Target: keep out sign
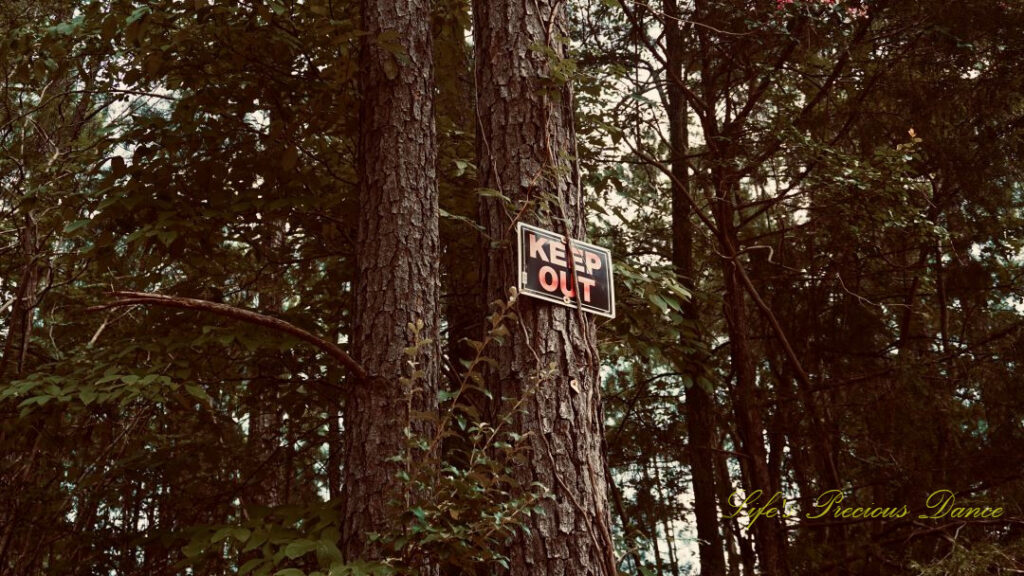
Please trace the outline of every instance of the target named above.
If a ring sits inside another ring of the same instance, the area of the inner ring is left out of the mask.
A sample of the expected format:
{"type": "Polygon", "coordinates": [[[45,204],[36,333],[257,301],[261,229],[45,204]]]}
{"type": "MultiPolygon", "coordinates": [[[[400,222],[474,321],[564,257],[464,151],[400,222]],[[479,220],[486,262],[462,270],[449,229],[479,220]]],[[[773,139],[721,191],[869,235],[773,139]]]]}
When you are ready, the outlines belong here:
{"type": "Polygon", "coordinates": [[[579,306],[583,311],[612,318],[615,314],[611,255],[607,249],[585,242],[574,240],[568,242],[565,236],[522,223],[517,226],[518,240],[519,292],[532,297],[574,308],[579,306]]]}

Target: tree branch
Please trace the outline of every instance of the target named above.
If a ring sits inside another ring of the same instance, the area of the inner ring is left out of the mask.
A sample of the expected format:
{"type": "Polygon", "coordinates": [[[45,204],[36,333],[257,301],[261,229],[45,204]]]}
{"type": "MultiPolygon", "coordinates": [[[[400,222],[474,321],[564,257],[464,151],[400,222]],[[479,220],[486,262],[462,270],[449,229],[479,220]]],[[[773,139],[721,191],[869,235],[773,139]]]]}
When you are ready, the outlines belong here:
{"type": "Polygon", "coordinates": [[[116,291],[109,293],[118,300],[107,304],[88,308],[86,311],[93,312],[119,307],[138,305],[150,305],[208,312],[236,320],[265,327],[290,335],[315,346],[347,368],[359,379],[364,380],[370,376],[363,366],[337,345],[283,320],[234,306],[197,299],[142,292],[116,291]]]}

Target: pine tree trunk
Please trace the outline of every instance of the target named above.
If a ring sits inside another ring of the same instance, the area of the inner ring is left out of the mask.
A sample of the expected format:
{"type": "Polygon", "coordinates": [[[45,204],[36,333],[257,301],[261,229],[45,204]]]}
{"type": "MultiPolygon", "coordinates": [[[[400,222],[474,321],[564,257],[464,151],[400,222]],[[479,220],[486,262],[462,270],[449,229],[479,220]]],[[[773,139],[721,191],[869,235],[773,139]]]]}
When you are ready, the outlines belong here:
{"type": "Polygon", "coordinates": [[[360,122],[360,222],[357,251],[358,275],[354,351],[357,358],[372,377],[352,383],[344,411],[346,439],[343,494],[343,551],[348,559],[379,560],[384,554],[379,545],[368,541],[367,533],[394,530],[394,517],[388,509],[389,500],[408,501],[410,495],[395,477],[404,464],[387,460],[406,453],[405,428],[419,434],[432,434],[431,427],[415,413],[436,411],[437,394],[439,302],[436,155],[437,146],[434,119],[434,81],[430,22],[431,4],[425,0],[363,0],[363,29],[368,31],[362,49],[362,102],[360,122]],[[409,325],[422,321],[421,339],[431,340],[412,357],[404,351],[415,343],[409,325]],[[413,377],[412,360],[421,374],[411,384],[401,379],[413,377]],[[401,55],[389,49],[395,44],[402,46],[401,55]]]}
{"type": "MultiPolygon", "coordinates": [[[[615,573],[602,450],[603,419],[594,319],[579,311],[523,297],[516,304],[517,317],[506,342],[494,352],[498,365],[487,382],[496,399],[506,399],[497,409],[506,412],[514,401],[526,397],[523,409],[514,415],[514,428],[529,437],[528,461],[515,469],[521,486],[537,481],[550,489],[555,498],[543,504],[547,513],[531,515],[509,550],[511,575],[606,575],[615,573]]],[[[563,4],[549,0],[475,0],[474,7],[478,102],[478,162],[481,186],[498,191],[507,198],[485,197],[481,210],[483,224],[491,242],[487,254],[484,282],[488,300],[505,299],[516,278],[514,228],[517,221],[536,224],[580,240],[585,236],[582,196],[576,162],[571,89],[553,76],[567,48],[558,38],[568,35],[563,4]]]]}
{"type": "MultiPolygon", "coordinates": [[[[701,576],[725,576],[725,562],[721,538],[718,527],[713,447],[714,417],[714,400],[711,394],[696,382],[703,373],[703,359],[696,354],[690,354],[684,370],[690,377],[692,385],[686,390],[685,400],[691,474],[701,571],[701,576]]],[[[685,78],[682,63],[685,48],[679,22],[680,14],[676,0],[665,0],[667,65],[676,72],[668,77],[668,105],[671,169],[674,177],[672,185],[672,260],[679,282],[696,296],[693,257],[694,229],[692,207],[689,201],[689,169],[686,157],[689,148],[687,107],[683,90],[672,78],[677,74],[680,79],[685,78]]],[[[683,304],[683,317],[695,327],[697,338],[701,338],[697,306],[691,301],[683,304]]]]}
{"type": "MultiPolygon", "coordinates": [[[[776,490],[768,464],[768,454],[764,439],[764,426],[761,413],[764,409],[757,383],[756,368],[750,336],[751,330],[743,285],[736,268],[740,263],[723,259],[722,270],[725,280],[725,296],[724,305],[727,318],[733,369],[736,375],[737,384],[734,390],[733,405],[738,435],[745,458],[741,461],[747,469],[746,477],[748,481],[747,494],[753,494],[760,489],[762,503],[771,498],[776,490]]],[[[785,534],[778,518],[762,518],[752,527],[759,563],[759,573],[765,576],[784,576],[788,574],[785,553],[785,534]]],[[[719,219],[718,225],[733,248],[726,253],[734,253],[736,242],[735,230],[732,226],[733,213],[731,207],[722,207],[720,214],[727,213],[719,219]]],[[[723,193],[722,198],[732,198],[723,193]]]]}

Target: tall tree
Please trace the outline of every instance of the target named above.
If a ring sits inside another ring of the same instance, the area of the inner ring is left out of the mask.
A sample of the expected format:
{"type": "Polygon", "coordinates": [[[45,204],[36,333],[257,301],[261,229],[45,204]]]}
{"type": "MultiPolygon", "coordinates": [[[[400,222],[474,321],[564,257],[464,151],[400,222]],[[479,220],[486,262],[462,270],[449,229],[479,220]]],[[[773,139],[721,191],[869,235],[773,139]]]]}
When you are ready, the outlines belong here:
{"type": "MultiPolygon", "coordinates": [[[[574,150],[549,127],[568,127],[564,79],[572,73],[559,37],[575,41],[574,110],[590,237],[616,253],[619,316],[601,324],[602,398],[617,522],[611,526],[630,573],[686,574],[701,535],[702,498],[686,498],[699,471],[697,412],[681,401],[688,389],[714,384],[712,444],[717,500],[727,504],[733,484],[751,493],[752,461],[733,416],[741,403],[731,341],[743,339],[754,373],[752,441],[762,440],[770,488],[791,497],[794,515],[774,525],[791,573],[830,576],[1014,573],[1024,570],[1021,464],[1024,346],[1022,243],[1024,3],[1003,1],[757,0],[730,2],[625,3],[630,13],[600,0],[564,2],[575,23],[568,34],[548,4],[500,4],[490,21],[520,37],[542,20],[541,41],[497,34],[475,43],[497,84],[480,116],[495,155],[486,197],[496,211],[511,197],[506,227],[520,217],[563,232],[560,185],[571,189],[574,150]],[[843,488],[843,507],[907,505],[905,518],[806,518],[819,492],[843,488]],[[1004,507],[1000,519],[918,518],[930,491],[951,489],[958,504],[1004,507]],[[522,79],[548,116],[522,113],[522,79]],[[681,303],[688,251],[697,298],[681,303]],[[739,296],[721,297],[738,273],[739,296]]],[[[334,573],[369,569],[343,565],[341,502],[324,500],[342,493],[342,365],[364,373],[344,351],[354,338],[359,189],[357,76],[362,76],[360,2],[277,0],[273,2],[181,2],[177,0],[9,0],[0,4],[0,355],[0,536],[0,574],[334,573]]],[[[514,525],[544,526],[554,537],[517,539],[513,572],[582,572],[575,530],[591,501],[577,457],[594,443],[578,423],[592,388],[573,389],[575,318],[523,301],[520,321],[492,315],[484,356],[495,356],[494,337],[528,341],[540,353],[519,363],[542,373],[522,376],[527,393],[514,421],[467,422],[487,398],[476,386],[491,357],[448,372],[459,389],[442,393],[441,467],[413,477],[409,501],[397,485],[386,531],[389,567],[399,574],[420,573],[427,557],[456,574],[495,573],[514,525]],[[533,479],[553,489],[544,517],[530,517],[538,490],[533,479]]],[[[454,345],[484,314],[462,305],[478,263],[465,216],[476,214],[474,63],[463,49],[470,12],[464,0],[451,0],[433,9],[434,24],[451,17],[434,41],[439,166],[450,176],[441,185],[445,322],[454,345]]],[[[721,523],[730,576],[770,571],[761,525],[744,512],[721,523]]],[[[384,74],[409,60],[402,33],[386,29],[369,40],[394,55],[384,74]]],[[[366,410],[398,431],[410,421],[409,406],[366,410]]],[[[390,360],[422,362],[429,344],[390,360]]]]}
{"type": "MultiPolygon", "coordinates": [[[[477,154],[481,186],[499,194],[489,194],[480,211],[489,242],[484,276],[485,292],[488,299],[505,299],[517,276],[513,230],[518,220],[538,224],[579,240],[586,236],[583,195],[577,166],[572,93],[567,74],[567,27],[564,3],[550,0],[476,0],[473,5],[479,117],[477,154]]],[[[496,353],[497,366],[487,383],[497,402],[498,417],[522,401],[522,409],[510,415],[517,433],[530,435],[527,463],[517,468],[520,486],[538,482],[551,489],[554,497],[544,503],[544,513],[529,516],[509,552],[512,575],[578,574],[616,574],[606,493],[605,466],[602,451],[603,417],[594,319],[574,309],[521,299],[506,343],[496,353]]]]}
{"type": "Polygon", "coordinates": [[[355,354],[371,377],[354,381],[345,405],[344,524],[342,549],[349,559],[379,560],[384,554],[379,543],[371,544],[369,533],[382,532],[394,522],[388,503],[410,497],[396,477],[407,460],[394,460],[408,449],[406,430],[425,435],[431,429],[419,414],[436,409],[437,398],[439,303],[439,256],[433,56],[430,28],[431,3],[427,0],[365,0],[362,4],[363,27],[368,33],[362,45],[362,99],[360,125],[360,218],[357,255],[358,272],[356,312],[355,354]]]}
{"type": "MultiPolygon", "coordinates": [[[[694,352],[685,356],[683,371],[688,375],[690,384],[685,393],[685,399],[690,465],[701,572],[701,576],[725,576],[725,563],[718,523],[714,462],[715,403],[712,392],[705,387],[707,368],[697,306],[692,297],[681,306],[686,329],[693,331],[692,337],[682,336],[683,344],[695,342],[694,352]]],[[[664,0],[664,11],[666,47],[666,84],[671,178],[672,234],[672,263],[681,285],[695,294],[695,273],[693,249],[696,224],[687,155],[689,148],[689,115],[682,80],[686,75],[684,63],[687,52],[682,27],[681,14],[677,0],[664,0]]]]}

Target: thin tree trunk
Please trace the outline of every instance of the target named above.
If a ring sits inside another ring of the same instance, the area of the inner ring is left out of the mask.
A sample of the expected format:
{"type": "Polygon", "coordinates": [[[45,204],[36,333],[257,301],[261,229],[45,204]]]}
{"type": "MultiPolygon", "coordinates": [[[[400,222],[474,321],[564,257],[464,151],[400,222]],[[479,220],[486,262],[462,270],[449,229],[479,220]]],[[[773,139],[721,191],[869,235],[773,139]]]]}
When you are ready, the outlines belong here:
{"type": "MultiPolygon", "coordinates": [[[[761,489],[764,499],[771,498],[774,484],[768,467],[761,411],[765,408],[759,400],[754,355],[751,345],[751,328],[746,305],[745,288],[738,262],[739,236],[735,221],[739,199],[740,179],[735,170],[737,143],[722,136],[716,113],[704,113],[700,119],[708,149],[706,160],[710,167],[711,187],[715,194],[713,211],[722,257],[721,267],[725,290],[723,306],[727,322],[733,372],[736,378],[736,385],[732,394],[739,448],[746,457],[741,459],[748,495],[761,489]]],[[[752,529],[760,564],[760,573],[766,576],[785,576],[788,572],[785,560],[785,534],[778,520],[761,518],[752,529]]],[[[715,82],[713,67],[717,48],[708,28],[697,27],[696,32],[699,52],[700,74],[700,95],[704,110],[716,110],[720,92],[715,82]]],[[[714,4],[704,0],[694,0],[695,19],[712,25],[717,24],[714,4]]],[[[727,106],[725,119],[728,124],[729,111],[727,106]]]]}
{"type": "Polygon", "coordinates": [[[396,476],[407,464],[388,460],[401,454],[409,458],[405,429],[419,435],[433,435],[432,426],[414,414],[436,411],[438,362],[439,290],[438,267],[439,256],[433,56],[430,29],[431,4],[426,0],[363,0],[363,29],[369,32],[362,47],[362,102],[360,124],[360,221],[357,251],[358,276],[354,352],[371,377],[354,382],[345,405],[345,450],[342,548],[347,559],[379,560],[386,554],[379,543],[369,541],[369,532],[387,533],[396,529],[388,501],[408,502],[412,495],[396,476]],[[396,54],[377,40],[382,34],[394,36],[386,44],[399,44],[404,54],[396,54]],[[420,348],[411,356],[404,351],[416,342],[410,326],[419,328],[420,348]]]}
{"type": "MultiPolygon", "coordinates": [[[[662,524],[665,535],[669,561],[670,571],[673,576],[679,576],[679,562],[676,552],[675,537],[672,522],[674,515],[670,514],[662,517],[662,524]]],[[[654,461],[655,485],[661,508],[671,511],[673,506],[669,498],[666,497],[660,472],[660,462],[656,456],[654,461]]]]}
{"type": "MultiPolygon", "coordinates": [[[[753,574],[755,561],[754,553],[743,533],[736,518],[732,518],[725,523],[725,532],[727,539],[727,543],[734,543],[738,550],[738,555],[732,544],[728,546],[730,554],[729,575],[734,576],[739,576],[741,564],[745,575],[753,574]]],[[[729,461],[726,452],[715,452],[714,459],[717,489],[720,510],[725,515],[731,514],[735,511],[729,508],[729,497],[733,490],[733,486],[728,469],[729,461]]]]}
{"type": "MultiPolygon", "coordinates": [[[[342,470],[344,437],[342,431],[340,419],[342,406],[340,402],[333,400],[326,407],[326,416],[328,420],[328,432],[326,440],[327,446],[327,482],[330,500],[334,500],[342,495],[342,470]]],[[[340,382],[345,377],[333,362],[327,369],[327,378],[330,383],[340,382]]],[[[337,333],[332,341],[337,341],[337,333]]]]}
{"type": "MultiPolygon", "coordinates": [[[[516,470],[520,487],[537,481],[550,489],[555,499],[543,503],[547,513],[526,518],[527,531],[520,532],[509,550],[511,575],[607,575],[616,573],[602,453],[603,418],[594,320],[580,311],[520,297],[507,342],[495,351],[497,363],[488,383],[496,399],[509,399],[497,409],[507,411],[511,403],[525,398],[524,408],[513,415],[516,432],[529,435],[528,461],[516,470]]],[[[507,298],[509,287],[516,285],[514,227],[517,219],[551,229],[575,239],[585,238],[585,220],[576,158],[572,90],[554,74],[568,48],[561,39],[569,33],[563,4],[552,0],[475,0],[473,5],[478,97],[478,162],[481,186],[498,191],[508,199],[485,197],[480,215],[491,242],[486,259],[485,286],[487,299],[507,298]]]]}
{"type": "MultiPolygon", "coordinates": [[[[743,289],[732,261],[725,261],[723,267],[726,290],[725,299],[733,367],[737,376],[737,384],[733,401],[738,433],[740,437],[749,479],[748,495],[760,489],[762,501],[771,498],[773,493],[773,484],[767,460],[767,452],[763,438],[764,428],[761,416],[762,406],[758,399],[755,368],[749,337],[749,326],[743,289]]],[[[761,575],[776,576],[785,574],[784,557],[784,536],[776,518],[762,518],[751,528],[756,542],[761,575]]]]}
{"type": "MultiPolygon", "coordinates": [[[[260,465],[256,473],[259,479],[252,488],[252,500],[261,506],[274,507],[285,504],[285,476],[287,472],[281,461],[281,441],[283,416],[279,401],[276,378],[282,368],[277,352],[261,352],[255,360],[255,374],[249,381],[249,397],[251,404],[249,411],[250,424],[248,442],[260,465]]],[[[261,252],[265,260],[264,265],[269,271],[266,280],[260,283],[258,291],[259,306],[262,311],[277,317],[282,311],[282,299],[279,268],[285,246],[284,222],[275,218],[265,224],[261,252]]],[[[279,115],[272,114],[272,121],[279,115]]]]}
{"type": "MultiPolygon", "coordinates": [[[[745,290],[737,268],[740,264],[726,257],[721,264],[725,283],[724,301],[733,367],[737,380],[732,401],[740,445],[746,457],[741,462],[747,469],[748,495],[760,490],[762,502],[772,497],[775,487],[768,464],[764,436],[764,427],[761,415],[765,407],[761,400],[757,384],[755,360],[750,340],[751,328],[746,305],[745,290]]],[[[761,518],[752,528],[757,550],[760,572],[765,576],[783,576],[788,573],[785,560],[785,534],[777,518],[761,518]]],[[[733,197],[727,176],[721,176],[716,219],[722,235],[724,253],[732,255],[737,254],[738,238],[733,223],[733,197]]]]}
{"type": "MultiPolygon", "coordinates": [[[[660,538],[659,533],[655,506],[651,506],[652,509],[647,511],[645,515],[649,520],[648,530],[655,560],[655,567],[657,574],[661,575],[665,573],[664,564],[661,554],[659,542],[660,538]]],[[[648,467],[650,463],[650,459],[645,459],[641,464],[642,479],[644,488],[652,485],[652,479],[650,475],[648,467]]],[[[650,496],[652,502],[656,499],[652,490],[650,496]]]]}
{"type": "Polygon", "coordinates": [[[15,377],[22,375],[28,353],[33,324],[33,319],[40,276],[40,269],[38,261],[37,228],[33,217],[31,212],[24,217],[24,224],[20,231],[21,256],[24,262],[21,275],[12,309],[8,326],[7,336],[0,361],[0,381],[9,371],[15,377]]]}
{"type": "Polygon", "coordinates": [[[627,514],[621,493],[609,468],[606,466],[606,481],[611,494],[616,513],[621,521],[624,540],[633,566],[633,570],[638,574],[642,563],[637,547],[635,535],[638,532],[642,534],[643,530],[638,526],[634,519],[627,514]]]}
{"type": "MultiPolygon", "coordinates": [[[[689,375],[691,384],[685,395],[690,464],[701,571],[701,576],[724,576],[725,562],[718,525],[712,445],[714,421],[714,407],[712,395],[698,383],[698,377],[703,375],[703,359],[696,354],[690,354],[683,369],[689,375]]],[[[667,83],[670,149],[671,157],[670,165],[674,178],[672,184],[672,261],[679,282],[696,297],[693,257],[694,229],[691,204],[688,200],[689,169],[686,157],[689,148],[687,107],[682,88],[670,78],[667,83]]],[[[679,20],[680,14],[677,0],[664,0],[666,21],[667,65],[681,78],[685,77],[682,64],[685,47],[679,20]]],[[[698,310],[696,304],[691,300],[682,306],[684,319],[692,324],[700,340],[698,310]]]]}

